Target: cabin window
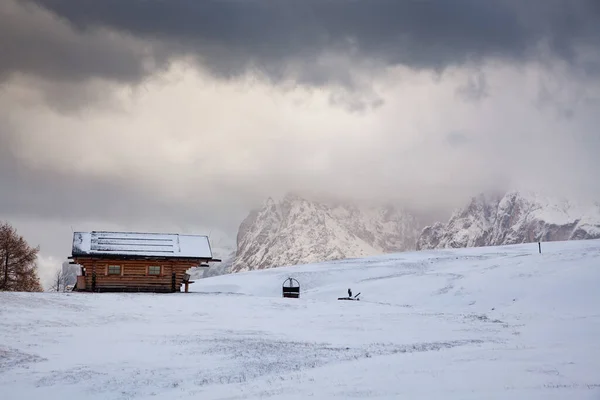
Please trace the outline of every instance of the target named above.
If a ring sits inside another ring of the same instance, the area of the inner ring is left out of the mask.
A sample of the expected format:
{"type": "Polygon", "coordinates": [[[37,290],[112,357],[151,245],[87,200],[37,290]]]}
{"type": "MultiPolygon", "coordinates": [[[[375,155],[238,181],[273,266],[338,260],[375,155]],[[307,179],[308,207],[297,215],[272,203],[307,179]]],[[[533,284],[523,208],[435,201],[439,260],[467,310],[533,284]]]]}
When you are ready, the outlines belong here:
{"type": "Polygon", "coordinates": [[[119,265],[109,265],[108,268],[108,274],[111,275],[120,275],[121,273],[121,266],[119,265]]]}
{"type": "Polygon", "coordinates": [[[148,274],[151,275],[160,275],[161,271],[161,266],[149,266],[148,269],[148,274]]]}

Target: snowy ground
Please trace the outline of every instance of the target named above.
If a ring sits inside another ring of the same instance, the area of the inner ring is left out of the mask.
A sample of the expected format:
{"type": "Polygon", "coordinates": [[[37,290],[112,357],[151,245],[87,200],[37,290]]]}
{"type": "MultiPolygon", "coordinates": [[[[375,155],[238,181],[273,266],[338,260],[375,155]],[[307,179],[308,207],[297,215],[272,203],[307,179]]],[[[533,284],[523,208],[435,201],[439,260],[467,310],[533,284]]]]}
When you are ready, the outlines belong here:
{"type": "Polygon", "coordinates": [[[24,294],[0,293],[0,398],[4,400],[31,399],[243,399],[262,398],[303,399],[308,398],[453,399],[600,399],[600,240],[544,244],[542,256],[534,245],[407,253],[357,260],[284,268],[205,279],[192,284],[193,294],[24,294]],[[281,299],[281,283],[291,275],[302,284],[301,299],[281,299]],[[349,286],[355,293],[362,292],[361,302],[337,301],[349,286]]]}

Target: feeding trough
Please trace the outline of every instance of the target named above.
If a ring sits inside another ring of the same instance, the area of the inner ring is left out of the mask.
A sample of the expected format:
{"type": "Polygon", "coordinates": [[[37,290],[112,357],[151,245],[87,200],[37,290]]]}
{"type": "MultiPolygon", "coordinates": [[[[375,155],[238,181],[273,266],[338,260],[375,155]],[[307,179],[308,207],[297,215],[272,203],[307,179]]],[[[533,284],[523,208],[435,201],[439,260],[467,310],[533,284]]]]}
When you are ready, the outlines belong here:
{"type": "Polygon", "coordinates": [[[300,290],[300,286],[299,282],[295,279],[290,277],[284,281],[282,288],[283,297],[290,298],[299,298],[300,290]]]}

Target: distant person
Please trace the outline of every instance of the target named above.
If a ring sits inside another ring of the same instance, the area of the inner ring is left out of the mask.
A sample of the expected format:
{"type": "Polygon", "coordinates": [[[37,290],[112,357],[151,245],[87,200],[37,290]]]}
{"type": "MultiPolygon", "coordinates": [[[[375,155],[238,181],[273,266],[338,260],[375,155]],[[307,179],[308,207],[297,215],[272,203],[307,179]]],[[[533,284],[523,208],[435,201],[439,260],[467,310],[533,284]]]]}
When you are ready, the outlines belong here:
{"type": "Polygon", "coordinates": [[[348,296],[351,297],[352,297],[352,292],[350,288],[348,290],[348,296]]]}

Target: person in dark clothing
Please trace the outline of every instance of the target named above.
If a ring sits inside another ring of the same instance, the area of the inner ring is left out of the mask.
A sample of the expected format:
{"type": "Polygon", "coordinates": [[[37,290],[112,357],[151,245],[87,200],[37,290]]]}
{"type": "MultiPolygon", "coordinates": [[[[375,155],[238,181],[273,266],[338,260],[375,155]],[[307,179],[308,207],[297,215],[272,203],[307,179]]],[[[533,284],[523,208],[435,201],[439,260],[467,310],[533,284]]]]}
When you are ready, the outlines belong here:
{"type": "Polygon", "coordinates": [[[352,292],[350,288],[348,290],[348,296],[351,297],[352,297],[352,292]]]}

